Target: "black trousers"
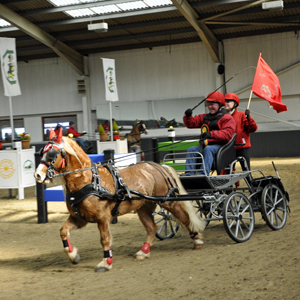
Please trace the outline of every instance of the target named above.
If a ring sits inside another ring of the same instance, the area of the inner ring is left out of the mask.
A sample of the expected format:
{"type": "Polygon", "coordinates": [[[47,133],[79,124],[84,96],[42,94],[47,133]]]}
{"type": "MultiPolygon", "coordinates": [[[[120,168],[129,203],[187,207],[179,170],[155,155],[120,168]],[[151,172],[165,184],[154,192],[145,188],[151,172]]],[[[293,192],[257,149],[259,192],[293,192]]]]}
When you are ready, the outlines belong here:
{"type": "MultiPolygon", "coordinates": [[[[236,151],[236,155],[237,157],[241,156],[245,158],[245,159],[247,163],[249,171],[250,169],[250,148],[245,148],[241,149],[237,149],[236,151]]],[[[240,163],[243,171],[246,171],[247,169],[244,163],[244,161],[241,161],[240,163]]]]}

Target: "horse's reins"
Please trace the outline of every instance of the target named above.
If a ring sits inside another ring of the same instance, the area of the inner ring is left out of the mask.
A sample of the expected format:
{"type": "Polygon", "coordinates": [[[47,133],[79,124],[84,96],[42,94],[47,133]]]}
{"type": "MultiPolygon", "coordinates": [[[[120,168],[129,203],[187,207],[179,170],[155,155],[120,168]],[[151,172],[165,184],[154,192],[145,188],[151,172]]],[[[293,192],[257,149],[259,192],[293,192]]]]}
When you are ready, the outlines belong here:
{"type": "MultiPolygon", "coordinates": [[[[56,154],[51,163],[45,162],[47,161],[42,160],[41,163],[45,164],[48,168],[47,173],[47,177],[50,179],[63,176],[68,175],[79,172],[87,171],[88,170],[92,170],[93,168],[92,166],[87,168],[79,169],[72,171],[61,173],[59,173],[59,171],[55,166],[54,168],[54,164],[60,152],[61,151],[56,151],[56,154]],[[53,169],[58,173],[59,174],[54,173],[53,169]]],[[[163,146],[162,146],[145,150],[144,153],[150,152],[155,153],[159,152],[158,148],[159,149],[161,149],[165,147],[169,147],[170,145],[165,145],[163,146]],[[156,152],[152,150],[157,149],[156,152]]],[[[131,157],[132,153],[128,154],[130,155],[125,155],[119,158],[116,158],[110,161],[118,162],[119,161],[127,160],[127,158],[131,157]]],[[[175,145],[184,141],[188,141],[190,137],[186,138],[188,139],[183,139],[179,141],[175,142],[172,143],[172,145],[175,145]]],[[[103,166],[104,165],[100,165],[96,167],[98,168],[103,166]]],[[[140,154],[143,152],[136,152],[136,154],[140,154]]],[[[193,144],[194,141],[189,142],[193,144]]],[[[66,155],[62,153],[63,157],[66,155]]],[[[60,147],[58,149],[62,150],[60,147]]],[[[43,150],[43,149],[44,148],[40,149],[43,150]]]]}

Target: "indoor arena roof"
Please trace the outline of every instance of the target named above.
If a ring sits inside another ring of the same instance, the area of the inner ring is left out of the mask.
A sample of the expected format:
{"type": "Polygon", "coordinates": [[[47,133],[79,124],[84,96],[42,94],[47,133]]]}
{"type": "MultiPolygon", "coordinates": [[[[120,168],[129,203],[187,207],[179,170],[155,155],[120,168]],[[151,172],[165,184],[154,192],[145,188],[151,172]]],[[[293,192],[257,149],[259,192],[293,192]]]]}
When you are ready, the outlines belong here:
{"type": "Polygon", "coordinates": [[[16,41],[18,60],[25,61],[59,56],[66,60],[80,74],[84,74],[84,56],[89,54],[140,48],[151,48],[159,46],[188,43],[202,41],[215,62],[220,62],[219,53],[219,42],[225,39],[282,32],[293,31],[297,34],[300,28],[300,0],[271,1],[265,0],[254,1],[238,0],[110,0],[104,1],[86,0],[1,0],[0,9],[0,37],[15,37],[16,41]],[[100,28],[96,31],[90,28],[91,24],[100,28]],[[103,32],[107,24],[108,30],[103,32]],[[283,2],[283,8],[280,7],[283,2]]]}

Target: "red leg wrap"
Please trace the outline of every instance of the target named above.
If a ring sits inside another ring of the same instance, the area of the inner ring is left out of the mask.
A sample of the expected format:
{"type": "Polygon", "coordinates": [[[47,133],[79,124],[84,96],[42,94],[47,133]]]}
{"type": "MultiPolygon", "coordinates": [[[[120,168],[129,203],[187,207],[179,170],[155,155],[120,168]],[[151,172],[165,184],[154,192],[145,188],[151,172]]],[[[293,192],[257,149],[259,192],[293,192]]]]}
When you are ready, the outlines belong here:
{"type": "Polygon", "coordinates": [[[149,244],[145,242],[142,247],[141,250],[143,252],[146,254],[148,254],[150,251],[150,245],[149,244]]]}
{"type": "Polygon", "coordinates": [[[69,251],[71,254],[73,251],[73,249],[69,241],[68,237],[66,238],[68,243],[69,251]]]}

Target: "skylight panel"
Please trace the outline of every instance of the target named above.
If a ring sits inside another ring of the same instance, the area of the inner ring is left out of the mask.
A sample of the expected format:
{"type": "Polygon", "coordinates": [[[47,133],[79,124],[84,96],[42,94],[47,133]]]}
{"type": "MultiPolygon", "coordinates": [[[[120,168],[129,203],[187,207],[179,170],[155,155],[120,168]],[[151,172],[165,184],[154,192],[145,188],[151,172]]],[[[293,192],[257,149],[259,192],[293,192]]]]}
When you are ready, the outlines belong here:
{"type": "Polygon", "coordinates": [[[75,9],[77,10],[73,10],[65,11],[66,13],[75,18],[87,16],[95,15],[95,12],[91,11],[93,10],[87,9],[75,9]]]}
{"type": "Polygon", "coordinates": [[[115,4],[107,4],[112,1],[98,0],[47,0],[52,4],[57,7],[64,6],[68,6],[69,10],[64,11],[65,13],[74,18],[78,18],[83,17],[95,15],[111,14],[115,13],[122,12],[147,9],[153,7],[159,7],[171,5],[173,4],[171,0],[127,0],[119,1],[115,4]],[[73,5],[83,4],[85,3],[91,3],[91,7],[88,7],[80,9],[72,9],[73,5]],[[93,3],[102,3],[98,6],[93,6],[93,3]]]}
{"type": "Polygon", "coordinates": [[[107,5],[105,6],[92,7],[91,10],[92,10],[97,14],[107,14],[121,11],[122,10],[115,5],[107,5]]]}
{"type": "Polygon", "coordinates": [[[74,0],[48,0],[48,2],[49,2],[56,6],[56,7],[72,5],[79,4],[89,3],[96,2],[104,2],[105,0],[74,0]]]}
{"type": "Polygon", "coordinates": [[[139,9],[148,8],[148,6],[142,1],[136,1],[134,2],[128,2],[117,4],[117,6],[121,8],[121,9],[125,11],[130,10],[135,10],[139,9]]]}
{"type": "Polygon", "coordinates": [[[5,27],[12,26],[12,24],[2,19],[0,19],[0,27],[5,27]]]}
{"type": "Polygon", "coordinates": [[[48,0],[49,2],[58,7],[63,6],[78,4],[82,3],[78,0],[48,0]]]}
{"type": "Polygon", "coordinates": [[[151,7],[164,6],[168,5],[172,5],[173,4],[171,0],[144,0],[145,3],[151,7]]]}

